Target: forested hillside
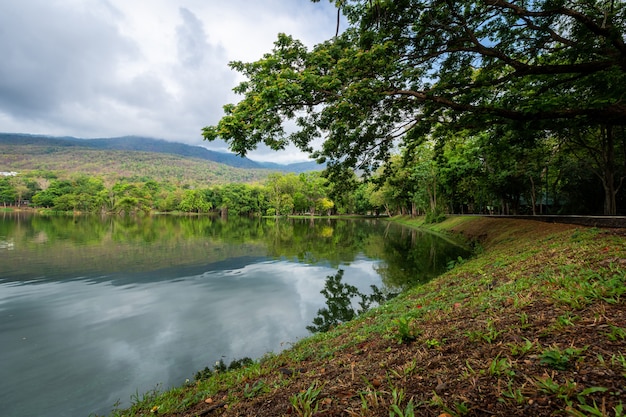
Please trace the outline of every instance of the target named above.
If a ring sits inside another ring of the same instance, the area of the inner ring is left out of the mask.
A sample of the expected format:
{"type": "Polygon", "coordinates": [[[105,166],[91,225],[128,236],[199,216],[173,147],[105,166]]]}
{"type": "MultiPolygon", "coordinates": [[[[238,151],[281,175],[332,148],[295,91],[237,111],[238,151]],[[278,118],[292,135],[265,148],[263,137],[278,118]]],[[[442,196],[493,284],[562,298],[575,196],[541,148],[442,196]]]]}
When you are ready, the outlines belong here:
{"type": "MultiPolygon", "coordinates": [[[[288,164],[283,165],[269,162],[258,162],[230,153],[213,151],[200,146],[196,146],[145,137],[129,136],[113,138],[83,139],[72,137],[56,137],[41,135],[34,135],[10,133],[0,133],[0,145],[41,147],[88,148],[96,150],[111,150],[148,152],[172,155],[188,158],[200,159],[222,164],[232,167],[248,169],[269,169],[277,171],[294,172],[303,172],[323,169],[316,162],[312,161],[288,164]]],[[[16,151],[28,154],[31,148],[16,151]]]]}
{"type": "Polygon", "coordinates": [[[262,180],[272,171],[264,169],[251,169],[237,168],[198,158],[194,158],[162,153],[133,151],[107,150],[76,146],[26,144],[22,145],[12,145],[0,144],[0,171],[14,171],[18,172],[38,170],[72,174],[82,174],[101,177],[109,184],[119,178],[140,179],[152,179],[176,184],[203,185],[237,182],[247,183],[262,180]]]}

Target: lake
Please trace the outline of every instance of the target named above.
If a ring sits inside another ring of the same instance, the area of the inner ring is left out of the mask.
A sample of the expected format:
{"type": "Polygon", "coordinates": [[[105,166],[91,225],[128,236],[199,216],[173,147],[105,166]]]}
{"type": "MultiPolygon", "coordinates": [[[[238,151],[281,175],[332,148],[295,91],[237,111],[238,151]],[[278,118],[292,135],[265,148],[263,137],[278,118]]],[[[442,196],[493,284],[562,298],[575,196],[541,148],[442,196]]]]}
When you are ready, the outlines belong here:
{"type": "Polygon", "coordinates": [[[321,293],[327,277],[344,270],[343,280],[365,294],[371,293],[371,285],[387,291],[396,291],[428,280],[445,270],[449,262],[467,254],[463,249],[435,235],[382,220],[269,219],[157,216],[133,218],[85,216],[52,216],[0,213],[0,401],[3,417],[85,417],[91,414],[107,415],[116,403],[127,407],[133,395],[179,385],[205,367],[246,357],[258,359],[268,352],[278,352],[307,335],[309,326],[326,300],[321,293]]]}

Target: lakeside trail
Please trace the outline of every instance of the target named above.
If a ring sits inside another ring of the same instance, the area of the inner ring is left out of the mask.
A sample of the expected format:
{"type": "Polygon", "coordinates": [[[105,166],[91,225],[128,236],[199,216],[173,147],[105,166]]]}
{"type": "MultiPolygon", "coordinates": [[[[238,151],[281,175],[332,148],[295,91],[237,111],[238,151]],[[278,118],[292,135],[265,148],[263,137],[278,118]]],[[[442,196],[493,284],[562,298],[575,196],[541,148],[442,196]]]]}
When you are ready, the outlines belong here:
{"type": "Polygon", "coordinates": [[[473,258],[459,262],[453,269],[429,283],[413,289],[350,322],[298,342],[280,354],[270,355],[242,369],[217,373],[168,392],[147,394],[128,410],[116,410],[113,415],[199,416],[549,416],[554,415],[587,416],[626,416],[626,229],[600,229],[523,220],[454,217],[435,227],[438,231],[462,236],[478,250],[473,258]]]}

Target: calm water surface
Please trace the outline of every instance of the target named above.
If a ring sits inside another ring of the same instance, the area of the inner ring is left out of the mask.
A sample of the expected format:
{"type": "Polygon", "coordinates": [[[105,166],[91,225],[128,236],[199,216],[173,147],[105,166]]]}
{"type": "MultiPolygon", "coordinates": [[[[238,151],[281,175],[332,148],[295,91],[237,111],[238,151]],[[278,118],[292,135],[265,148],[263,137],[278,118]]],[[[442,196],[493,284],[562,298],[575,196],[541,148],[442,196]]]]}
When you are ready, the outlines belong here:
{"type": "Polygon", "coordinates": [[[463,250],[435,236],[382,221],[228,219],[174,217],[122,218],[23,216],[0,214],[0,403],[4,417],[108,415],[116,402],[129,406],[133,394],[182,384],[199,370],[221,359],[226,363],[244,357],[258,358],[267,352],[278,352],[309,333],[306,328],[326,302],[320,293],[326,277],[344,269],[344,281],[368,294],[371,285],[393,290],[426,281],[445,269],[448,262],[466,254],[463,250]]]}

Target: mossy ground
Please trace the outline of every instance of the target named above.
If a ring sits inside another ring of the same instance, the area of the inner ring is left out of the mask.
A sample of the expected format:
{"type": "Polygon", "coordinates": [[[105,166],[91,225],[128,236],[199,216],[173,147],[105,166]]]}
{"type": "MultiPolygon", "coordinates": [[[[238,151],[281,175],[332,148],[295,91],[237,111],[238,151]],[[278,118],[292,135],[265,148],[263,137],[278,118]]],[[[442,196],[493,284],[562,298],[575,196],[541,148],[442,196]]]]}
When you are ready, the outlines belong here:
{"type": "Polygon", "coordinates": [[[626,416],[626,230],[588,228],[523,220],[456,217],[436,226],[439,231],[463,236],[479,250],[476,255],[430,283],[410,290],[384,305],[334,329],[303,340],[278,355],[271,354],[243,369],[220,373],[173,390],[146,394],[129,409],[114,411],[115,416],[159,415],[164,416],[466,416],[532,416],[569,415],[626,416]]]}

